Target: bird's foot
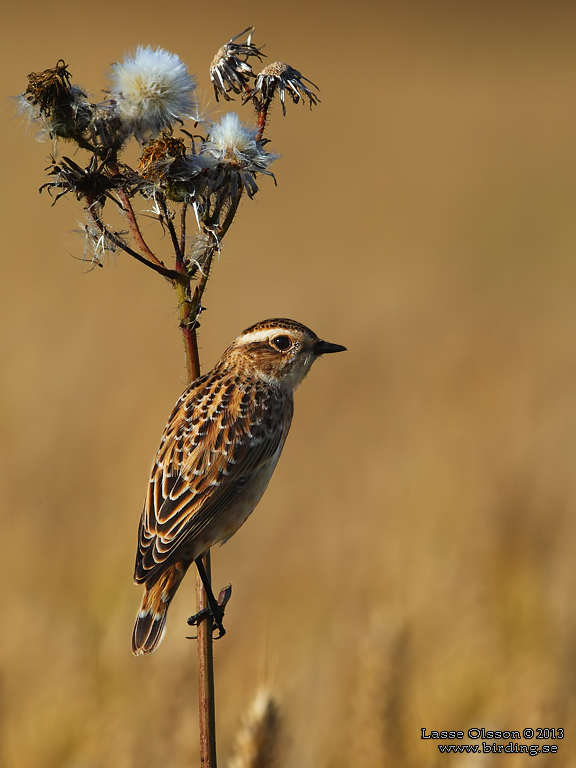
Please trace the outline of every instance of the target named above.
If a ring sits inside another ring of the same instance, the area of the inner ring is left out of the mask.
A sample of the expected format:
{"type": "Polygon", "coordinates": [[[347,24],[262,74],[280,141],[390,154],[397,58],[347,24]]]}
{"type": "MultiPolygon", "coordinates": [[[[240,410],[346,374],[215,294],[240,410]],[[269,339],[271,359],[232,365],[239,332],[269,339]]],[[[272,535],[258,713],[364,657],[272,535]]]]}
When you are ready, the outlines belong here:
{"type": "MultiPolygon", "coordinates": [[[[215,604],[209,601],[209,605],[203,608],[187,620],[187,623],[192,626],[197,626],[204,620],[210,618],[212,622],[212,634],[216,628],[219,633],[212,639],[217,640],[224,636],[226,632],[222,622],[226,606],[230,599],[232,592],[232,587],[230,583],[220,591],[217,602],[215,604]]],[[[197,639],[197,636],[186,638],[189,639],[197,639]]]]}

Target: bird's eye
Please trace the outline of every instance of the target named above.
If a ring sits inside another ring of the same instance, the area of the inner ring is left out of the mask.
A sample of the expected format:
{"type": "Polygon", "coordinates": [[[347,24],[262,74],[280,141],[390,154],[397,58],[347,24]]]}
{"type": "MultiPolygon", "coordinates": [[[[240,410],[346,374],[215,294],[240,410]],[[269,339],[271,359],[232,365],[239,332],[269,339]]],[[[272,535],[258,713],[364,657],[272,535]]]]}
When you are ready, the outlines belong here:
{"type": "Polygon", "coordinates": [[[280,351],[286,351],[291,348],[292,344],[292,340],[287,336],[278,336],[273,339],[271,343],[273,347],[280,351]]]}

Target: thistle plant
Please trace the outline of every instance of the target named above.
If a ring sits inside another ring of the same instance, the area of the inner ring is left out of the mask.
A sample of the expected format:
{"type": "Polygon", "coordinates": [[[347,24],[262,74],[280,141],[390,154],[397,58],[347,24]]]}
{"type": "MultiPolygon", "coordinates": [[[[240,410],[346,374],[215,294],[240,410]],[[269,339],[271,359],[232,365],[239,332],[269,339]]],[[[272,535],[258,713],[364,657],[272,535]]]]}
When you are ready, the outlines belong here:
{"type": "MultiPolygon", "coordinates": [[[[79,231],[83,239],[83,258],[92,266],[104,267],[107,255],[124,253],[163,277],[175,289],[189,382],[200,376],[197,334],[203,299],[214,259],[245,195],[252,200],[267,177],[276,182],[270,167],[279,156],[267,150],[268,113],[277,95],[286,114],[285,93],[296,103],[306,100],[311,107],[318,103],[317,88],[296,69],[279,61],[254,71],[264,60],[263,48],[252,43],[253,28],[248,28],[220,48],[210,66],[210,77],[217,101],[221,98],[227,103],[239,95],[242,109],[251,105],[254,113],[242,120],[236,112],[227,112],[215,121],[202,119],[198,113],[195,79],[178,56],[159,47],[141,46],[112,67],[106,98],[100,102],[91,101],[87,90],[74,83],[68,66],[62,58],[54,67],[28,75],[28,88],[18,99],[22,111],[39,129],[39,138],[52,140],[52,152],[47,170],[48,180],[39,188],[53,196],[53,204],[65,196],[74,196],[83,206],[84,218],[79,231]],[[168,234],[169,253],[160,255],[152,250],[139,225],[143,215],[156,221],[158,234],[168,234]],[[128,147],[137,147],[138,162],[131,165],[126,161],[128,147]]],[[[198,625],[201,757],[204,768],[216,766],[212,637],[212,622],[206,619],[198,625]]],[[[202,616],[208,600],[201,580],[197,582],[197,612],[202,616]]],[[[203,562],[209,579],[209,555],[203,562]]],[[[229,600],[230,591],[223,591],[222,601],[229,600]]]]}

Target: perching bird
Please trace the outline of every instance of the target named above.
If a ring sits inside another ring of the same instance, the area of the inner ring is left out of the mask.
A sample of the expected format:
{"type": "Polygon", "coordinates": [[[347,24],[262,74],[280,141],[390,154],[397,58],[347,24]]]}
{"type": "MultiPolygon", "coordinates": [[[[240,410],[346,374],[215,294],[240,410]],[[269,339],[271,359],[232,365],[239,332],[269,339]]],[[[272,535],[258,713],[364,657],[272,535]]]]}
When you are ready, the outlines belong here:
{"type": "Polygon", "coordinates": [[[189,566],[216,544],[230,538],[246,520],[261,498],[273,473],[288,434],[293,414],[293,393],[321,354],[344,351],[345,347],[323,341],[304,325],[288,319],[271,319],[248,328],[234,341],[211,371],[192,382],[179,399],[169,419],[154,463],[140,524],[134,578],[136,584],[144,584],[145,590],[133,633],[132,650],[137,655],[153,652],[162,640],[169,605],[189,566]]]}

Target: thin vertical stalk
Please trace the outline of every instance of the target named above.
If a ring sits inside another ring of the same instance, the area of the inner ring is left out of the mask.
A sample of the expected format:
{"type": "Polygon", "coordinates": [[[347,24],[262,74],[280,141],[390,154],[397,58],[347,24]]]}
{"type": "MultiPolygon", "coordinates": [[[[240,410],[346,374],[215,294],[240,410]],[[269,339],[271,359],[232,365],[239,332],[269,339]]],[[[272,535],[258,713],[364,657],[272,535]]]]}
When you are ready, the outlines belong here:
{"type": "MultiPolygon", "coordinates": [[[[212,628],[212,618],[208,615],[198,623],[197,644],[198,661],[200,750],[202,768],[217,768],[216,749],[214,670],[212,628]]],[[[199,574],[197,574],[196,590],[197,604],[197,612],[202,611],[208,607],[207,595],[199,574]]],[[[209,579],[211,577],[210,551],[202,559],[209,579]]]]}
{"type": "Polygon", "coordinates": [[[257,129],[256,140],[259,141],[262,139],[264,131],[266,127],[268,111],[270,102],[265,99],[262,103],[260,109],[258,110],[257,125],[257,129]]]}
{"type": "Polygon", "coordinates": [[[190,314],[191,304],[189,296],[190,292],[190,280],[180,272],[179,278],[175,282],[180,320],[180,325],[183,335],[188,383],[189,384],[200,376],[200,367],[196,329],[190,324],[190,314]]]}
{"type": "MultiPolygon", "coordinates": [[[[206,251],[200,278],[192,296],[191,285],[191,278],[184,265],[185,229],[185,208],[182,212],[180,238],[179,244],[173,226],[169,227],[176,254],[176,267],[180,278],[174,281],[177,294],[181,329],[183,334],[188,378],[190,383],[200,376],[200,367],[195,319],[201,310],[202,297],[207,284],[214,254],[232,222],[237,211],[243,192],[241,185],[216,235],[212,234],[211,241],[206,251]]],[[[197,629],[199,704],[200,755],[202,768],[217,768],[213,639],[212,633],[213,623],[210,613],[206,613],[206,617],[199,621],[197,629]]],[[[205,589],[199,574],[197,574],[196,591],[196,610],[199,614],[209,607],[205,589]]],[[[211,559],[209,551],[202,559],[209,580],[211,580],[211,559]]]]}
{"type": "Polygon", "coordinates": [[[180,220],[180,253],[183,259],[185,253],[186,239],[186,220],[188,204],[185,200],[182,204],[180,220]]]}
{"type": "MultiPolygon", "coordinates": [[[[216,743],[215,696],[212,621],[211,616],[208,615],[198,623],[197,634],[199,705],[200,756],[202,768],[217,768],[216,743]]],[[[191,380],[197,378],[200,374],[196,328],[190,328],[184,335],[188,370],[192,375],[191,380]]],[[[199,575],[197,573],[196,592],[196,611],[200,612],[208,607],[207,595],[199,575]]],[[[205,570],[211,580],[211,566],[210,551],[203,558],[205,570]]]]}
{"type": "MultiPolygon", "coordinates": [[[[212,618],[208,615],[198,623],[197,636],[199,703],[200,756],[202,768],[217,768],[216,747],[215,696],[212,625],[212,618]]],[[[190,279],[183,275],[175,283],[178,299],[179,311],[184,342],[188,378],[190,383],[200,376],[200,367],[196,328],[189,324],[191,306],[190,295],[190,279]]],[[[207,595],[199,575],[197,574],[196,593],[197,613],[208,607],[207,595]]],[[[211,578],[210,552],[203,557],[206,574],[211,578]]]]}

